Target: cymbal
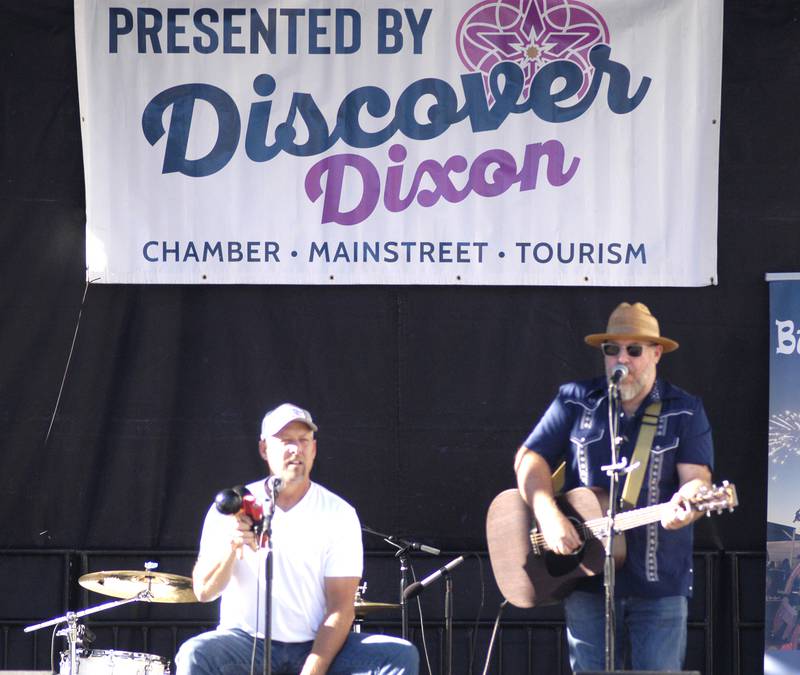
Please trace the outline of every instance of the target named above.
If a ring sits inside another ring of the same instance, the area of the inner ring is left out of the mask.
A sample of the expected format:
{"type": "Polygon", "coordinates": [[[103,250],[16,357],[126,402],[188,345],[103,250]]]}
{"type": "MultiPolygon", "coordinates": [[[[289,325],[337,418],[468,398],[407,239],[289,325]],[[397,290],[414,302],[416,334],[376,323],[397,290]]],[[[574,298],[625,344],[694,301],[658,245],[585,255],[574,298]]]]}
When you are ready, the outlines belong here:
{"type": "Polygon", "coordinates": [[[401,606],[395,603],[373,602],[357,600],[354,604],[355,615],[360,618],[379,611],[393,609],[397,609],[401,606]]]}
{"type": "Polygon", "coordinates": [[[140,594],[144,594],[142,600],[151,602],[168,603],[179,603],[198,602],[192,587],[192,580],[187,577],[166,573],[150,571],[101,571],[83,575],[79,579],[79,584],[90,591],[117,598],[131,599],[140,594]]]}

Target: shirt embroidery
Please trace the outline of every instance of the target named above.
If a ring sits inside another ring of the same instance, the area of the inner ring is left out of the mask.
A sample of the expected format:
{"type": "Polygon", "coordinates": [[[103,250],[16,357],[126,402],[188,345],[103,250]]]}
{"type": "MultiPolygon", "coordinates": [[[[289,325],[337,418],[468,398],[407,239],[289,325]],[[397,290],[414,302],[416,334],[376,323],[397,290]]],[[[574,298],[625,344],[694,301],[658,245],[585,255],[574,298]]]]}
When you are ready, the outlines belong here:
{"type": "MultiPolygon", "coordinates": [[[[657,552],[658,554],[659,536],[659,522],[647,524],[646,565],[647,580],[651,582],[657,582],[659,578],[657,552]]],[[[661,478],[662,468],[662,455],[652,453],[649,470],[647,504],[651,506],[659,503],[659,483],[661,478]]]]}
{"type": "MultiPolygon", "coordinates": [[[[580,437],[572,436],[570,440],[575,446],[578,473],[580,481],[583,485],[589,485],[590,480],[589,473],[589,461],[587,449],[590,444],[603,438],[605,434],[605,430],[601,428],[598,434],[593,436],[581,435],[580,437]]],[[[586,402],[578,400],[567,400],[566,402],[576,405],[581,409],[581,413],[578,423],[578,429],[583,430],[593,430],[595,426],[595,417],[601,403],[605,400],[606,396],[602,396],[593,401],[591,405],[586,402]]]]}

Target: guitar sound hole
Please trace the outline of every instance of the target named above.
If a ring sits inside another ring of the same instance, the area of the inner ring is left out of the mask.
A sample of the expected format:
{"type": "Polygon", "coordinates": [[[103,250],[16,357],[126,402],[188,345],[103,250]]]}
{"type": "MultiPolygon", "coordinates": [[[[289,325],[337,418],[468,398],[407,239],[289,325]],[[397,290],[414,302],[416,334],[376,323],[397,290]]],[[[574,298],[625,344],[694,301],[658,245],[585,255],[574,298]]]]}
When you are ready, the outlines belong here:
{"type": "Polygon", "coordinates": [[[580,564],[583,558],[583,548],[576,553],[571,555],[560,555],[549,552],[545,554],[544,561],[548,574],[554,577],[558,577],[566,575],[574,571],[580,564]]]}
{"type": "MultiPolygon", "coordinates": [[[[571,573],[580,565],[583,559],[587,541],[583,540],[580,549],[570,555],[559,555],[549,552],[545,554],[545,567],[550,575],[557,577],[563,576],[571,573]]],[[[569,519],[579,533],[583,526],[582,522],[577,518],[569,515],[569,519]]]]}

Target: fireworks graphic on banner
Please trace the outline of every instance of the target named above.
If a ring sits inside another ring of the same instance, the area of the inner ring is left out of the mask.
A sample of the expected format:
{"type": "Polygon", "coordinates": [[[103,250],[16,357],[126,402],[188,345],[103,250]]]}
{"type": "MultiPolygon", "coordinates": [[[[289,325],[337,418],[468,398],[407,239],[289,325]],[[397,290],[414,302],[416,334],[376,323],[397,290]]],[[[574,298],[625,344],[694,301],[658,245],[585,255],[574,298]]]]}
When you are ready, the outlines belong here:
{"type": "Polygon", "coordinates": [[[777,479],[780,467],[793,458],[800,456],[800,413],[796,411],[786,411],[782,413],[771,414],[769,421],[768,446],[770,462],[774,465],[771,475],[772,481],[777,479]]]}

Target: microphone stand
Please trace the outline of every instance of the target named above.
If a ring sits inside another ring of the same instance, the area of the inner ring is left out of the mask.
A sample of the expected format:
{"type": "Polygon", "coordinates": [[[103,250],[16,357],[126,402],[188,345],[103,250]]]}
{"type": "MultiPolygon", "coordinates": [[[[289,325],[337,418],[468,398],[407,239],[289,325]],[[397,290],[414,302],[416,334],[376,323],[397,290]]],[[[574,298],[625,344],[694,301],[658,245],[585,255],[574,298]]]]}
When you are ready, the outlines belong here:
{"type": "Polygon", "coordinates": [[[417,596],[429,585],[441,578],[445,579],[445,605],[444,609],[445,621],[445,675],[452,675],[453,631],[453,600],[451,570],[465,561],[463,556],[459,556],[423,579],[409,586],[405,593],[409,599],[417,596]]]}
{"type": "Polygon", "coordinates": [[[625,458],[619,460],[619,447],[622,439],[619,434],[619,422],[621,407],[617,380],[611,377],[608,386],[608,407],[611,453],[611,464],[600,467],[610,477],[609,504],[607,516],[607,533],[605,545],[604,574],[605,606],[605,671],[614,671],[615,655],[616,618],[615,611],[615,564],[613,556],[614,546],[614,538],[616,534],[615,520],[618,509],[618,500],[619,476],[626,472],[627,462],[625,458]]]}
{"type": "Polygon", "coordinates": [[[444,608],[445,614],[445,652],[446,658],[445,671],[446,675],[453,675],[453,656],[453,583],[449,570],[446,570],[442,572],[445,580],[445,604],[444,608]]]}
{"type": "Polygon", "coordinates": [[[280,483],[276,479],[270,483],[272,487],[272,495],[268,500],[267,509],[264,516],[261,539],[266,538],[265,585],[265,617],[263,667],[263,675],[271,675],[272,671],[271,664],[271,652],[272,632],[271,627],[272,605],[273,563],[273,550],[271,525],[276,506],[276,501],[280,483]]]}
{"type": "Polygon", "coordinates": [[[408,602],[405,596],[405,591],[408,585],[408,580],[409,560],[408,556],[409,546],[400,547],[396,555],[400,562],[400,586],[399,590],[400,596],[401,618],[401,637],[407,640],[409,635],[409,625],[408,602]]]}
{"type": "Polygon", "coordinates": [[[409,562],[408,553],[412,550],[419,550],[434,555],[440,555],[441,551],[436,548],[390,535],[384,534],[362,525],[362,530],[366,532],[380,537],[389,544],[398,549],[395,555],[400,561],[400,587],[399,592],[401,615],[401,638],[408,640],[409,630],[408,604],[405,592],[408,585],[408,578],[409,562]]]}

